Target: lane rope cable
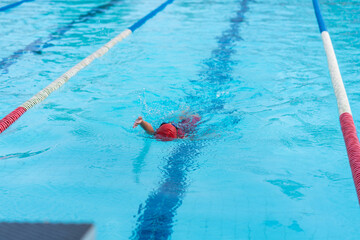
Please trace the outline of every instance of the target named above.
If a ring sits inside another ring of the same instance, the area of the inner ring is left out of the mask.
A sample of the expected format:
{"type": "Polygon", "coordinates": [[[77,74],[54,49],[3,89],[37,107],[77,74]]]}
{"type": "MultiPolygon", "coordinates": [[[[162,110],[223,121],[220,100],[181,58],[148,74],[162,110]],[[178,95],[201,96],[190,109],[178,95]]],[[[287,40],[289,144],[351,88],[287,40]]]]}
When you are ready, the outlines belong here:
{"type": "Polygon", "coordinates": [[[123,40],[140,27],[159,12],[165,9],[165,7],[173,2],[175,0],[168,0],[152,11],[127,29],[122,32],[114,38],[100,48],[96,51],[84,59],[54,81],[31,98],[6,116],[0,120],[0,134],[4,131],[18,119],[28,110],[45,99],[53,92],[65,84],[68,80],[74,76],[81,70],[88,65],[97,58],[101,57],[106,53],[119,42],[123,40]]]}
{"type": "Polygon", "coordinates": [[[332,83],[337,101],[338,109],[340,117],[340,123],[346,147],[350,165],[358,199],[360,205],[360,145],[352,115],[350,107],[345,89],[335,54],[329,33],[328,32],[322,16],[318,0],[313,0],[313,4],[315,12],[327,58],[329,71],[330,73],[332,83]]]}

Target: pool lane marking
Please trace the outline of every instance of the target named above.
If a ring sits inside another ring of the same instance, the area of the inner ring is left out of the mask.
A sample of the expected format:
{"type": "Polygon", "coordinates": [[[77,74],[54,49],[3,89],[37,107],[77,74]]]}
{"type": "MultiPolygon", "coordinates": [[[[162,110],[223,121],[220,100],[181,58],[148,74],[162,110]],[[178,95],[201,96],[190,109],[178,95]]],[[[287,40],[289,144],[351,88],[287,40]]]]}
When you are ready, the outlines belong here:
{"type": "Polygon", "coordinates": [[[0,8],[0,12],[5,11],[12,8],[16,7],[22,4],[22,3],[34,1],[36,0],[23,0],[18,2],[17,2],[1,7],[0,8]]]}
{"type": "Polygon", "coordinates": [[[338,109],[340,117],[340,123],[346,147],[350,165],[356,190],[358,198],[360,204],[360,145],[352,115],[349,102],[347,96],[341,75],[334,50],[331,40],[330,36],[327,30],[323,19],[321,13],[318,0],[313,0],[313,4],[315,12],[327,58],[329,71],[330,73],[332,83],[337,101],[338,109]]]}
{"type": "Polygon", "coordinates": [[[43,40],[42,38],[38,38],[23,48],[16,51],[11,55],[5,58],[0,61],[0,68],[3,72],[4,75],[8,72],[8,68],[15,63],[17,59],[19,59],[24,53],[30,52],[35,54],[39,54],[44,49],[53,46],[52,41],[60,39],[64,36],[66,32],[72,29],[74,25],[79,23],[83,23],[91,19],[100,13],[104,13],[104,9],[105,11],[116,4],[122,0],[110,0],[109,2],[99,6],[97,6],[85,13],[80,15],[79,17],[66,25],[58,28],[47,36],[47,40],[43,40]]]}
{"type": "Polygon", "coordinates": [[[2,119],[0,121],[0,134],[4,131],[18,119],[28,110],[45,99],[53,92],[59,88],[67,82],[71,78],[76,75],[79,71],[88,65],[97,58],[102,56],[118,43],[130,35],[134,31],[143,25],[147,21],[153,17],[159,12],[163,10],[167,5],[172,3],[175,0],[169,0],[160,5],[160,6],[144,17],[142,18],[129,28],[125,30],[107,43],[100,48],[92,54],[87,57],[73,67],[61,76],[39,92],[31,98],[2,119]]]}
{"type": "MultiPolygon", "coordinates": [[[[170,239],[173,232],[173,228],[178,208],[181,207],[184,198],[190,183],[188,174],[197,169],[195,162],[196,157],[201,154],[200,150],[208,145],[208,141],[190,140],[185,140],[180,142],[166,159],[166,164],[162,169],[162,177],[157,188],[150,193],[145,201],[145,204],[140,204],[135,228],[130,239],[144,240],[151,239],[170,239]]],[[[214,88],[209,91],[216,92],[223,87],[228,85],[233,79],[230,75],[235,64],[230,58],[236,54],[235,46],[237,42],[241,41],[240,28],[245,19],[245,13],[249,11],[248,5],[250,1],[246,0],[239,0],[240,8],[235,11],[236,15],[231,19],[230,26],[223,31],[217,42],[218,44],[216,48],[212,50],[210,58],[204,63],[205,68],[199,73],[199,78],[198,83],[204,90],[204,80],[211,84],[214,88]],[[217,74],[220,72],[226,72],[226,74],[217,74]]],[[[219,110],[224,108],[225,102],[214,97],[206,102],[200,102],[204,107],[203,112],[210,112],[219,110]]],[[[199,100],[196,94],[197,102],[199,100]]]]}

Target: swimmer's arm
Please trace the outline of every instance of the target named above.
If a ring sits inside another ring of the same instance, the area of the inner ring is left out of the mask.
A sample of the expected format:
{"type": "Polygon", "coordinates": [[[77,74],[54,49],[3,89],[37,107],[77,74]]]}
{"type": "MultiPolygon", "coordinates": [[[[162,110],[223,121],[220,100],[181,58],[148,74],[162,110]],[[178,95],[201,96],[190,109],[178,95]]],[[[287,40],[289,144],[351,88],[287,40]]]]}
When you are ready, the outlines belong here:
{"type": "Polygon", "coordinates": [[[135,122],[133,126],[133,128],[137,127],[139,124],[148,134],[153,135],[155,134],[155,132],[153,128],[150,123],[146,122],[140,115],[135,122]]]}

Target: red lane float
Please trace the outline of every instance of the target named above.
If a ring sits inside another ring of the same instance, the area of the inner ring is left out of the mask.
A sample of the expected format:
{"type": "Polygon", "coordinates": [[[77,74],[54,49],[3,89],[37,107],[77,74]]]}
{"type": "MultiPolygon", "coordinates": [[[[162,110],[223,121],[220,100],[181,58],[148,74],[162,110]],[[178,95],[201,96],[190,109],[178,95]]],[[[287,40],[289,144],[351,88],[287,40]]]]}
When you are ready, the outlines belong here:
{"type": "Polygon", "coordinates": [[[348,113],[344,113],[340,115],[340,122],[342,131],[346,146],[348,156],[356,189],[358,196],[360,196],[360,145],[359,140],[357,136],[356,130],[353,119],[352,115],[348,113]]]}
{"type": "Polygon", "coordinates": [[[24,107],[19,107],[17,108],[2,119],[0,121],[0,133],[2,133],[4,131],[19,118],[27,111],[24,107]]]}

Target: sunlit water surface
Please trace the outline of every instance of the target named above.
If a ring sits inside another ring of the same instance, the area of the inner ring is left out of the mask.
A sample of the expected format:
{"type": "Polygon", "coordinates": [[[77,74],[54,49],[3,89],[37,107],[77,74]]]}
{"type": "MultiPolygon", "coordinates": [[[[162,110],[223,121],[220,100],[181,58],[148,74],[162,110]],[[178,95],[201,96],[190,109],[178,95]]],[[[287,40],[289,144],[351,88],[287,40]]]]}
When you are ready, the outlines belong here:
{"type": "MultiPolygon", "coordinates": [[[[336,102],[330,82],[325,55],[314,15],[311,1],[239,0],[219,1],[177,0],[101,58],[96,60],[43,102],[30,110],[0,136],[0,221],[94,222],[98,240],[124,239],[326,239],[359,239],[360,212],[339,124],[336,102]],[[133,122],[140,114],[155,126],[180,116],[183,110],[201,114],[202,120],[193,136],[183,140],[162,143],[148,136],[140,129],[132,129],[133,122]]],[[[0,60],[0,113],[3,117],[88,55],[159,5],[163,1],[127,0],[82,0],[64,1],[31,1],[0,14],[0,60]]],[[[360,83],[358,70],[360,66],[359,5],[356,1],[321,1],[321,7],[334,44],[357,126],[360,127],[360,83]]]]}

